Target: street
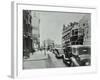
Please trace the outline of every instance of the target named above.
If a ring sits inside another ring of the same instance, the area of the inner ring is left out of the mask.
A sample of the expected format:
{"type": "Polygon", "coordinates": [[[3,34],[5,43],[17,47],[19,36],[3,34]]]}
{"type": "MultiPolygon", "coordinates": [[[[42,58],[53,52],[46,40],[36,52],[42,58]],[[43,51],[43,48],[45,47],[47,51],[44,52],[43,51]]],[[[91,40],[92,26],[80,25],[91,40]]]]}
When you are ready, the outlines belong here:
{"type": "Polygon", "coordinates": [[[63,63],[62,59],[57,59],[53,53],[49,51],[36,51],[34,54],[30,54],[30,58],[24,60],[23,65],[23,69],[28,69],[41,68],[54,68],[61,67],[65,67],[67,66],[63,63]]]}

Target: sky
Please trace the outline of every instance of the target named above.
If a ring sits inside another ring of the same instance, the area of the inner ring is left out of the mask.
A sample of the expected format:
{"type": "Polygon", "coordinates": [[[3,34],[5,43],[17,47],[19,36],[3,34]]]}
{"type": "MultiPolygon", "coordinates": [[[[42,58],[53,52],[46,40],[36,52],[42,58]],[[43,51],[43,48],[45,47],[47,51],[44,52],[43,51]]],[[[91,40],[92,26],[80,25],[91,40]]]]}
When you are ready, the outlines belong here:
{"type": "Polygon", "coordinates": [[[65,12],[67,13],[63,12],[52,12],[42,11],[38,11],[35,13],[39,15],[38,16],[40,19],[40,26],[39,24],[40,28],[40,43],[41,43],[45,40],[49,39],[54,40],[55,43],[57,44],[61,44],[62,40],[62,32],[63,24],[69,25],[68,24],[71,22],[75,22],[73,21],[77,22],[86,14],[78,13],[71,13],[65,12]]]}

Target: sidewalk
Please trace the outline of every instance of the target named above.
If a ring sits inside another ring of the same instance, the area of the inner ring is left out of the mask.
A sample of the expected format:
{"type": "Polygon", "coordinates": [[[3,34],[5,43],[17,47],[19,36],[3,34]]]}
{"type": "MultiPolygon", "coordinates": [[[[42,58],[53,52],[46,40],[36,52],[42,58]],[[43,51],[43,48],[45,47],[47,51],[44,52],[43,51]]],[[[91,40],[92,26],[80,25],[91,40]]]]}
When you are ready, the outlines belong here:
{"type": "Polygon", "coordinates": [[[44,51],[38,51],[36,52],[32,54],[34,55],[30,54],[30,58],[26,59],[23,60],[25,61],[32,61],[33,59],[33,61],[37,60],[48,59],[48,55],[46,55],[45,56],[44,51]]]}

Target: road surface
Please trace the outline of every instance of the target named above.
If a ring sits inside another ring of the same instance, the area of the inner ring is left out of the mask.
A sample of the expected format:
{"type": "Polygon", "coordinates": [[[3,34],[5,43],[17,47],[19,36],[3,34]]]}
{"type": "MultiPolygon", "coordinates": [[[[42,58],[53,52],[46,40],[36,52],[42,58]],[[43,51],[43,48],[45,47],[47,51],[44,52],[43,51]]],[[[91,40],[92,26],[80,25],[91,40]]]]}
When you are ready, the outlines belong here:
{"type": "Polygon", "coordinates": [[[23,65],[23,69],[33,69],[36,68],[34,69],[39,68],[54,68],[61,67],[65,67],[67,66],[63,63],[62,59],[57,59],[53,53],[49,51],[38,51],[33,54],[34,55],[31,54],[29,59],[25,60],[24,59],[23,65]],[[45,53],[46,53],[46,54],[45,55],[45,53]]]}

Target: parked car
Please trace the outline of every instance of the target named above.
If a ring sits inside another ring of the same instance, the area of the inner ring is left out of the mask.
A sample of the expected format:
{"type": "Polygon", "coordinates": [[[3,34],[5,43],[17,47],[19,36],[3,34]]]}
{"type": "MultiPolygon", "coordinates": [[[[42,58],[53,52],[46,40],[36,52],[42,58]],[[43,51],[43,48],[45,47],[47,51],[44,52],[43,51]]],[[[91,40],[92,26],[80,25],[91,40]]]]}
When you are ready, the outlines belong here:
{"type": "Polygon", "coordinates": [[[79,66],[89,66],[91,63],[90,59],[91,61],[91,50],[90,46],[86,45],[70,45],[72,46],[68,46],[65,50],[65,54],[63,55],[63,59],[64,63],[68,65],[69,66],[75,66],[73,62],[68,55],[70,54],[70,51],[74,56],[77,52],[78,53],[79,61],[79,66]]]}
{"type": "Polygon", "coordinates": [[[69,56],[70,53],[69,52],[71,51],[71,47],[66,47],[68,48],[64,49],[64,53],[62,58],[64,63],[69,67],[71,66],[72,62],[69,56]]]}
{"type": "Polygon", "coordinates": [[[55,57],[59,59],[63,57],[63,54],[64,52],[62,48],[57,48],[53,50],[53,52],[55,55],[55,57]]]}
{"type": "Polygon", "coordinates": [[[87,66],[91,65],[91,50],[90,46],[80,46],[79,48],[78,46],[78,51],[80,59],[80,66],[87,66]]]}

